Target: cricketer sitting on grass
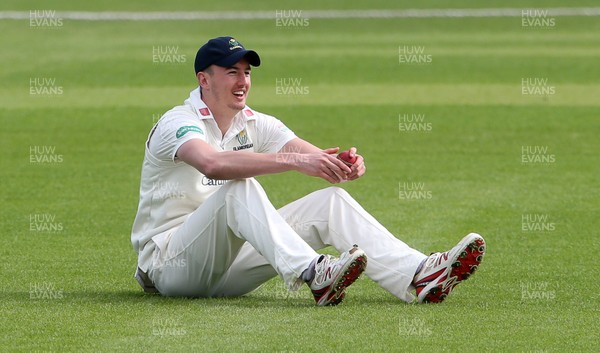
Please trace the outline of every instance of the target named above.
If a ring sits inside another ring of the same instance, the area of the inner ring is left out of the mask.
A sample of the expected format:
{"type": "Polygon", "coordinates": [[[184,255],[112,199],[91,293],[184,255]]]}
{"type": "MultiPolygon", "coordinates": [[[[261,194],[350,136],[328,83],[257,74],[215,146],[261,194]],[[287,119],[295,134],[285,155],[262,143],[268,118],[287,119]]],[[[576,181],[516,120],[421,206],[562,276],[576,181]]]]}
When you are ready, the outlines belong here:
{"type": "Polygon", "coordinates": [[[352,147],[346,157],[354,163],[346,163],[336,156],[339,148],[321,149],[298,137],[279,120],[249,108],[245,103],[251,87],[251,66],[260,66],[260,57],[254,50],[247,50],[233,37],[218,37],[210,40],[198,50],[195,60],[195,71],[199,85],[184,103],[165,113],[152,129],[146,142],[141,176],[140,199],[131,237],[133,246],[138,255],[138,267],[135,277],[146,292],[158,292],[165,296],[206,297],[239,296],[248,293],[278,274],[292,291],[307,282],[318,305],[336,305],[345,298],[346,289],[363,273],[404,302],[413,302],[415,289],[419,302],[441,302],[462,281],[476,270],[485,252],[484,238],[474,233],[467,235],[451,250],[426,256],[395,237],[367,212],[343,188],[331,187],[316,191],[277,210],[270,202],[261,186],[253,177],[266,174],[294,171],[323,179],[333,184],[356,180],[366,172],[364,160],[352,147]],[[320,255],[315,251],[331,245],[340,252],[342,256],[320,255]]]}

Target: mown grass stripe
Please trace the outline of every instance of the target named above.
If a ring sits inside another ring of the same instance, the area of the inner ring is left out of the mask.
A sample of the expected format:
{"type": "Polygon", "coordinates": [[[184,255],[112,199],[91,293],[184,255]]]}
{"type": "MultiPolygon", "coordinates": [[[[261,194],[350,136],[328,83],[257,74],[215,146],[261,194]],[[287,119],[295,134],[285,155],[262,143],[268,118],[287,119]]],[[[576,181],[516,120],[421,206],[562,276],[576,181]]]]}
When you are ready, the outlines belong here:
{"type": "MultiPolygon", "coordinates": [[[[483,106],[488,105],[508,104],[520,106],[599,106],[600,85],[592,84],[586,85],[578,84],[548,83],[554,88],[554,94],[544,95],[535,93],[523,94],[520,81],[513,84],[362,84],[359,90],[345,85],[319,84],[307,84],[304,92],[277,92],[275,86],[264,85],[252,88],[248,105],[258,107],[262,105],[274,106],[349,105],[364,105],[419,104],[437,105],[454,104],[483,106]]],[[[76,86],[65,86],[62,95],[30,95],[28,90],[1,89],[0,94],[4,99],[3,108],[14,109],[65,107],[93,107],[100,108],[108,106],[117,107],[160,107],[183,101],[193,86],[143,87],[117,87],[95,88],[76,86]]]]}
{"type": "MultiPolygon", "coordinates": [[[[124,12],[54,11],[49,11],[52,17],[69,20],[88,21],[137,21],[190,20],[265,20],[277,18],[277,10],[271,11],[246,11],[184,12],[124,12]]],[[[333,19],[368,18],[454,18],[477,17],[519,17],[523,15],[523,11],[532,10],[527,8],[491,8],[487,9],[433,9],[377,10],[299,10],[303,18],[333,19]]],[[[582,8],[556,8],[538,9],[549,16],[600,16],[600,7],[586,7],[582,8]]],[[[0,11],[0,19],[9,20],[28,20],[36,10],[29,11],[0,11]]]]}

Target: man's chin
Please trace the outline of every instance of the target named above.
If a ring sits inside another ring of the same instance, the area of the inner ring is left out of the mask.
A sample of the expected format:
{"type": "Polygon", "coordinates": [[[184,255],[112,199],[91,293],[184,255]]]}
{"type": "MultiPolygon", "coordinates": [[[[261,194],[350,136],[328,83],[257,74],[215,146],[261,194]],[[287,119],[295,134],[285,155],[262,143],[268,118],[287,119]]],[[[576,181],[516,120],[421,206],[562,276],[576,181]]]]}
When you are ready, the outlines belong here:
{"type": "Polygon", "coordinates": [[[229,108],[233,110],[240,111],[244,109],[246,105],[244,100],[244,102],[237,102],[230,105],[229,108]]]}

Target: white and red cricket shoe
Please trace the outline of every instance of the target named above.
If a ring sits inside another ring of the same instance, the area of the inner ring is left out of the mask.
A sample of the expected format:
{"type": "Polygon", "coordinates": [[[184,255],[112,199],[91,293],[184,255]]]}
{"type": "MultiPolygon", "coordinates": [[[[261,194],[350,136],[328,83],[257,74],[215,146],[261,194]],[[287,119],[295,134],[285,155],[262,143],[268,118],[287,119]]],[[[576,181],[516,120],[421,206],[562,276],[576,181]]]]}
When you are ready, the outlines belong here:
{"type": "Polygon", "coordinates": [[[437,253],[432,254],[427,258],[423,267],[415,277],[413,282],[415,287],[419,303],[438,303],[443,301],[451,292],[456,285],[465,280],[476,271],[484,256],[486,248],[484,239],[479,234],[471,233],[461,240],[457,245],[447,252],[437,253]]]}
{"type": "Polygon", "coordinates": [[[365,269],[367,264],[367,255],[355,244],[352,249],[342,254],[339,259],[329,255],[324,255],[315,266],[315,276],[309,285],[316,302],[318,306],[335,305],[341,303],[345,296],[345,289],[349,286],[360,276],[365,269]]]}

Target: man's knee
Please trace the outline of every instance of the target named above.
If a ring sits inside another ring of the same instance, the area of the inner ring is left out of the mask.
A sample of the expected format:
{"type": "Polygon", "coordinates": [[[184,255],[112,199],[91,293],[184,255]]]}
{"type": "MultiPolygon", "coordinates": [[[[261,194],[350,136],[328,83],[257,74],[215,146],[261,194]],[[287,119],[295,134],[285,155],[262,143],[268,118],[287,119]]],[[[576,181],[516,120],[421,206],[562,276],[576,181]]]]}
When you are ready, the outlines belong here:
{"type": "Polygon", "coordinates": [[[244,199],[247,204],[251,201],[255,203],[270,203],[265,191],[260,184],[260,183],[253,178],[248,178],[244,179],[238,179],[232,180],[226,184],[227,188],[225,196],[227,203],[233,199],[239,201],[244,199]]]}
{"type": "Polygon", "coordinates": [[[230,190],[239,190],[258,189],[262,190],[262,186],[254,178],[245,178],[243,179],[236,179],[229,181],[226,185],[226,187],[230,190]]]}
{"type": "Polygon", "coordinates": [[[328,199],[333,198],[352,198],[352,197],[345,189],[338,187],[334,186],[332,186],[321,190],[326,198],[328,199]]]}

